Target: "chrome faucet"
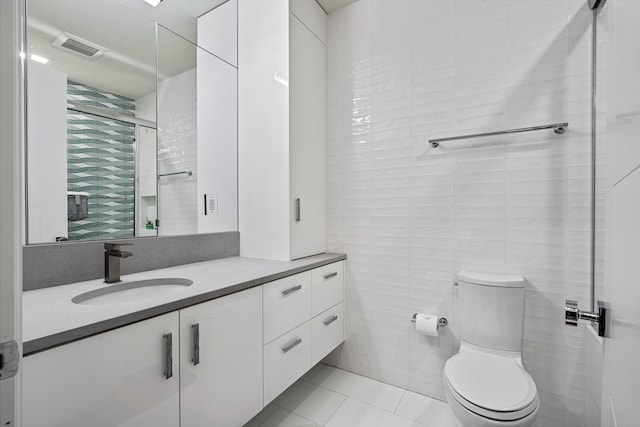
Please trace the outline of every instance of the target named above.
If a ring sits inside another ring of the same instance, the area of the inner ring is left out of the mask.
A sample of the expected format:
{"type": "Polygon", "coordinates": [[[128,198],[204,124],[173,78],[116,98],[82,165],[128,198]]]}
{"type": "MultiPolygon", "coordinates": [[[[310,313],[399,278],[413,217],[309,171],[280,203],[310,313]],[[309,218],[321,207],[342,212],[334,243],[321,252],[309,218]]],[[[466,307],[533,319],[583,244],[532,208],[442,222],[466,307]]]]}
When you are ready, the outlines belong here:
{"type": "Polygon", "coordinates": [[[105,268],[105,276],[104,283],[116,283],[121,281],[120,274],[120,258],[127,258],[133,255],[131,252],[120,251],[120,246],[130,246],[130,243],[104,243],[105,253],[105,260],[104,264],[105,268]]]}

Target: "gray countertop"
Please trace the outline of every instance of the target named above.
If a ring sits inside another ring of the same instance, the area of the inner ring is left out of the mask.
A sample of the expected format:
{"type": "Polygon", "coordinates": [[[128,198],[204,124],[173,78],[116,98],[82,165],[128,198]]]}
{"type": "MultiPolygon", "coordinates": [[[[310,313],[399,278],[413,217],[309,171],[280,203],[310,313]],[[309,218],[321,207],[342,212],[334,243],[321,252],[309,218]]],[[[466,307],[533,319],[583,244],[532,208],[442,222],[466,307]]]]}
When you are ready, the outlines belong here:
{"type": "Polygon", "coordinates": [[[185,278],[194,281],[193,285],[181,289],[161,290],[150,297],[113,304],[76,304],[70,301],[75,296],[88,291],[109,286],[100,279],[23,292],[23,353],[28,355],[90,336],[240,291],[291,275],[345,259],[346,255],[328,253],[288,262],[239,257],[233,257],[132,274],[122,277],[123,282],[160,278],[185,278]]]}

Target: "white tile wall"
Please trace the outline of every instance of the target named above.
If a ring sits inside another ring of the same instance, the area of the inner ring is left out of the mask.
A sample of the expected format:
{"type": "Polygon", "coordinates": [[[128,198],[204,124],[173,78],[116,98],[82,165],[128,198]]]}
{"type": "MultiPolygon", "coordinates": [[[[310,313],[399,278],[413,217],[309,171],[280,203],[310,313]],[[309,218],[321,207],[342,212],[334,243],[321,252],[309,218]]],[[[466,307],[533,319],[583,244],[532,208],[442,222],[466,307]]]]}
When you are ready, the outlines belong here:
{"type": "Polygon", "coordinates": [[[197,187],[197,124],[196,69],[194,68],[163,80],[158,83],[158,156],[158,174],[192,170],[193,176],[179,175],[160,178],[158,182],[158,212],[160,220],[159,235],[170,235],[193,234],[198,232],[197,187]]]}
{"type": "Polygon", "coordinates": [[[328,361],[345,369],[443,400],[442,368],[459,344],[453,281],[459,268],[524,274],[527,282],[523,359],[537,384],[543,404],[538,425],[585,425],[583,328],[567,329],[562,320],[565,297],[577,298],[582,306],[590,306],[589,246],[590,242],[590,119],[591,15],[584,1],[526,0],[361,0],[329,16],[328,250],[347,252],[347,341],[328,361]],[[444,143],[435,150],[426,143],[431,138],[544,124],[570,121],[569,131],[562,136],[544,132],[444,143]],[[417,336],[408,320],[415,310],[447,316],[451,325],[439,339],[417,336]]]}

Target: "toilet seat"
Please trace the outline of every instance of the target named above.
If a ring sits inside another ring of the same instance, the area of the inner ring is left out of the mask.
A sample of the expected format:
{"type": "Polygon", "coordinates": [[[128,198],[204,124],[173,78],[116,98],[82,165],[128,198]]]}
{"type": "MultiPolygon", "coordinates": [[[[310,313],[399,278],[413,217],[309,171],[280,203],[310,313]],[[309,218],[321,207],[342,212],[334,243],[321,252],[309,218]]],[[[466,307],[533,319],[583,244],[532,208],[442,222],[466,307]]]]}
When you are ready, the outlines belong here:
{"type": "Polygon", "coordinates": [[[468,410],[486,418],[502,421],[511,421],[526,417],[538,408],[539,404],[536,387],[534,381],[521,365],[520,352],[509,352],[486,349],[463,341],[460,351],[448,360],[445,366],[444,375],[445,384],[452,398],[468,410]]]}

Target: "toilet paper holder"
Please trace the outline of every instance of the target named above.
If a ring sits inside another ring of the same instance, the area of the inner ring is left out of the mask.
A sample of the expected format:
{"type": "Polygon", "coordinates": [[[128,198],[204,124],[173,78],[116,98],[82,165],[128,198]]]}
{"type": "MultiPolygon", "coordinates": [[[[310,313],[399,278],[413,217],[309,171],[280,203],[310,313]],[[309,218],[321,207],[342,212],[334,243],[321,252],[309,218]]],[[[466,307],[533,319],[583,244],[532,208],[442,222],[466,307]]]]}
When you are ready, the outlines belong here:
{"type": "MultiPolygon", "coordinates": [[[[448,325],[448,321],[446,318],[442,317],[438,318],[438,329],[445,327],[448,325]]],[[[413,313],[411,320],[411,322],[415,323],[418,313],[413,313]]]]}

